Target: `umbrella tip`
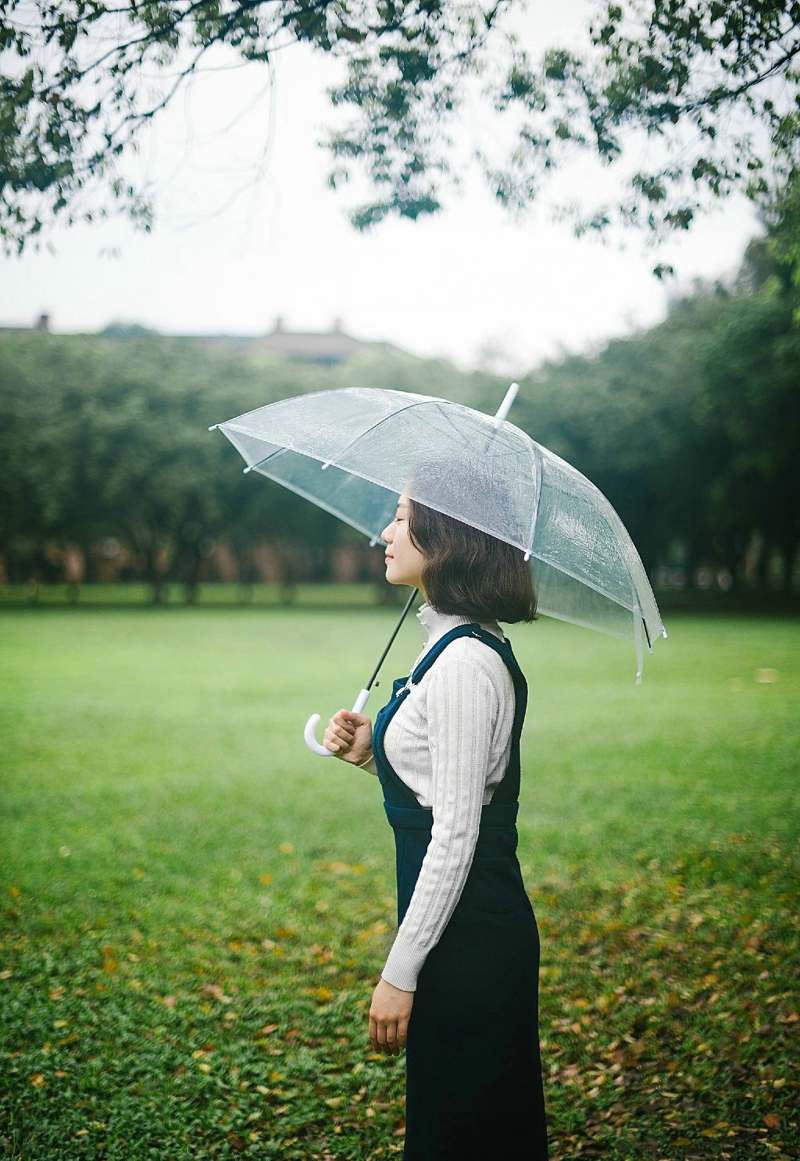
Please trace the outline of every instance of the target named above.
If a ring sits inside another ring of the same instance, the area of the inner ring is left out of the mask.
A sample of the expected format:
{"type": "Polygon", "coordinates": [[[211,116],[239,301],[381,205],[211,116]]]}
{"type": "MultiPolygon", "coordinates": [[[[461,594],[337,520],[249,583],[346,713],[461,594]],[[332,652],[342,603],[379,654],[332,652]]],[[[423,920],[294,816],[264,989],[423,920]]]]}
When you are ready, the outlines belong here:
{"type": "Polygon", "coordinates": [[[212,431],[216,430],[219,426],[218,424],[214,424],[214,425],[209,426],[208,431],[212,431]]]}
{"type": "Polygon", "coordinates": [[[502,402],[494,418],[496,427],[505,420],[519,390],[519,384],[515,382],[510,385],[502,402]]]}

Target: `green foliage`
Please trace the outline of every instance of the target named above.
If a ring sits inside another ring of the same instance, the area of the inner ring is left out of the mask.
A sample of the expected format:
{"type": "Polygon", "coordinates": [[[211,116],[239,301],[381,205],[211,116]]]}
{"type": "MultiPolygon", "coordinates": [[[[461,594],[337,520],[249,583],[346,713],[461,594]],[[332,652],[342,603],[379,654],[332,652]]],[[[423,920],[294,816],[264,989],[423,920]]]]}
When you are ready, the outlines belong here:
{"type": "Polygon", "coordinates": [[[765,216],[768,232],[768,252],[780,276],[784,290],[794,297],[795,315],[800,322],[800,170],[794,169],[767,210],[765,216]]]}
{"type": "MultiPolygon", "coordinates": [[[[87,546],[110,536],[124,542],[136,555],[135,571],[149,578],[158,599],[163,584],[180,579],[192,597],[199,582],[204,545],[223,540],[234,550],[243,580],[256,580],[249,554],[257,543],[307,545],[321,563],[330,545],[355,534],[312,505],[267,480],[245,477],[235,451],[207,426],[287,396],[347,387],[383,387],[443,397],[493,414],[506,386],[493,374],[461,372],[446,362],[372,353],[334,367],[287,361],[270,353],[233,349],[150,334],[111,334],[103,337],[57,337],[42,332],[0,338],[0,548],[16,580],[25,580],[46,542],[87,546]]],[[[800,480],[796,450],[800,440],[800,339],[795,254],[788,241],[797,225],[796,182],[788,185],[768,216],[766,236],[752,244],[735,285],[702,289],[673,305],[665,322],[646,332],[611,341],[594,357],[572,355],[526,376],[511,419],[538,441],[571,462],[605,493],[624,520],[650,572],[681,542],[690,569],[711,559],[739,579],[755,533],[762,540],[760,588],[773,550],[784,558],[784,587],[789,592],[800,545],[800,480]]]]}
{"type": "MultiPolygon", "coordinates": [[[[17,1159],[284,1158],[290,1161],[366,1161],[399,1155],[402,1143],[402,1061],[374,1057],[366,1039],[366,1008],[395,927],[393,851],[375,779],[309,755],[300,738],[307,713],[330,711],[360,686],[393,619],[381,612],[131,610],[99,613],[3,613],[0,659],[0,746],[5,762],[0,879],[1,1137],[4,1154],[17,1159]]],[[[520,858],[542,933],[541,1031],[553,1161],[596,1155],[615,1161],[663,1157],[792,1158],[800,1148],[796,1093],[797,850],[798,621],[674,618],[641,687],[634,687],[629,645],[550,621],[516,629],[513,641],[533,693],[523,744],[520,858]]],[[[405,626],[386,671],[398,674],[417,651],[419,630],[405,626]]]]}
{"type": "Polygon", "coordinates": [[[109,536],[120,539],[135,553],[137,571],[153,583],[157,600],[164,582],[181,579],[192,591],[196,588],[204,544],[222,538],[238,553],[245,573],[248,551],[259,541],[327,547],[347,534],[343,526],[331,516],[274,483],[244,476],[238,456],[224,439],[208,431],[209,425],[288,396],[339,387],[372,385],[437,394],[474,404],[485,389],[499,401],[503,389],[489,375],[465,375],[443,362],[371,355],[336,368],[287,361],[270,354],[242,355],[195,342],[154,336],[115,338],[29,334],[0,340],[0,550],[12,566],[30,559],[47,542],[87,546],[109,536]]]}
{"type": "Polygon", "coordinates": [[[643,228],[657,236],[689,229],[698,213],[711,202],[736,190],[767,203],[797,165],[800,118],[797,60],[800,50],[800,6],[794,1],[736,3],[648,0],[644,3],[601,0],[590,30],[591,50],[583,56],[567,50],[547,53],[537,66],[525,52],[518,52],[499,100],[500,111],[516,111],[520,121],[516,150],[494,172],[498,198],[511,206],[524,207],[536,194],[543,175],[580,149],[590,151],[610,165],[635,157],[633,141],[650,143],[647,170],[629,170],[620,177],[621,193],[615,205],[565,207],[580,232],[605,229],[612,223],[643,228]],[[780,90],[773,84],[776,77],[784,79],[780,90]]]}
{"type": "Polygon", "coordinates": [[[543,443],[578,467],[606,494],[622,516],[646,563],[652,568],[675,539],[689,546],[690,568],[711,550],[735,575],[756,528],[792,560],[800,542],[800,487],[795,450],[800,432],[797,335],[787,303],[769,293],[737,297],[718,290],[678,303],[664,323],[641,335],[610,343],[594,360],[576,356],[546,367],[523,383],[517,421],[543,443]]]}
{"type": "Polygon", "coordinates": [[[689,570],[710,554],[736,576],[756,530],[763,539],[762,572],[772,549],[780,549],[785,562],[784,585],[790,589],[792,566],[800,549],[800,477],[796,452],[800,437],[800,340],[791,250],[784,247],[798,227],[794,184],[771,211],[766,238],[752,244],[736,289],[699,288],[693,295],[674,303],[665,322],[643,333],[609,343],[595,358],[573,356],[541,368],[526,379],[514,410],[517,423],[585,473],[609,498],[620,513],[650,569],[675,540],[687,547],[689,570]]]}
{"type": "Polygon", "coordinates": [[[208,49],[224,45],[244,60],[268,67],[275,51],[297,41],[346,61],[347,79],[330,93],[333,104],[352,111],[351,123],[327,138],[333,164],[330,183],[338,187],[357,174],[367,178],[369,199],[353,210],[354,225],[363,229],[392,214],[414,219],[440,210],[452,173],[453,134],[468,81],[483,78],[484,96],[511,125],[513,145],[506,155],[480,159],[500,202],[522,208],[537,197],[546,176],[581,149],[608,163],[625,163],[643,140],[658,144],[649,167],[625,172],[616,204],[572,208],[578,230],[603,230],[613,221],[659,234],[688,229],[703,206],[738,189],[759,200],[769,197],[797,163],[800,5],[794,0],[775,3],[672,0],[599,0],[585,56],[556,44],[534,62],[503,29],[502,17],[516,0],[453,0],[405,3],[358,0],[306,5],[289,0],[201,0],[118,4],[35,1],[24,6],[4,5],[0,19],[0,46],[7,64],[0,86],[0,235],[7,249],[20,250],[58,219],[92,221],[115,205],[149,230],[154,210],[147,192],[123,178],[119,161],[135,146],[138,133],[203,65],[208,49]]]}

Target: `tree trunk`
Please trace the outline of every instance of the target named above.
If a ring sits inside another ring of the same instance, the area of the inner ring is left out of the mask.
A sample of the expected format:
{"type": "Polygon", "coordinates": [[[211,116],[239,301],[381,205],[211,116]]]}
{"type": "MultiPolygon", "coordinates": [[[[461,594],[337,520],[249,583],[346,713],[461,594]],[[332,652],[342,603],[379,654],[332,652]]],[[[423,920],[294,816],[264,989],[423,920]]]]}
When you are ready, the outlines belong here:
{"type": "Polygon", "coordinates": [[[237,566],[238,576],[236,592],[237,603],[241,605],[252,603],[254,596],[254,585],[257,578],[253,556],[252,546],[242,548],[234,545],[234,552],[237,566]]]}
{"type": "Polygon", "coordinates": [[[794,592],[794,576],[798,561],[798,551],[800,547],[800,539],[796,536],[786,535],[782,538],[781,547],[783,559],[783,572],[781,590],[787,596],[794,592]]]}
{"type": "Polygon", "coordinates": [[[757,578],[757,590],[759,594],[765,594],[769,592],[769,571],[770,563],[774,546],[774,540],[770,534],[765,534],[759,555],[756,572],[757,578]]]}

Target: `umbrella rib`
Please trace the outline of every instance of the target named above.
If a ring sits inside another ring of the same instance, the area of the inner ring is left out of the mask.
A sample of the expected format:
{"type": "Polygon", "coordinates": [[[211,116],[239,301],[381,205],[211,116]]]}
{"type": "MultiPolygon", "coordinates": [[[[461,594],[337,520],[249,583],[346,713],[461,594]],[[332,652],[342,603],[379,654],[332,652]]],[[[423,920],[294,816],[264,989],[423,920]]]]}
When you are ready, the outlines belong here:
{"type": "Polygon", "coordinates": [[[260,460],[256,461],[245,468],[244,473],[248,473],[252,470],[257,469],[282,452],[286,450],[285,447],[278,447],[260,460]]]}
{"type": "Polygon", "coordinates": [[[301,487],[287,481],[266,471],[261,472],[258,466],[255,470],[277,483],[340,519],[367,537],[373,537],[371,531],[342,512],[301,487]]]}
{"type": "Polygon", "coordinates": [[[534,501],[528,543],[526,551],[526,558],[529,559],[532,554],[533,544],[541,497],[543,482],[543,459],[538,444],[531,438],[532,472],[535,488],[534,501]]]}
{"type": "Polygon", "coordinates": [[[604,591],[593,581],[584,577],[549,558],[543,553],[535,551],[531,553],[532,558],[540,561],[544,564],[569,577],[584,586],[591,589],[604,598],[614,604],[633,613],[635,607],[640,607],[637,594],[636,605],[630,605],[618,598],[610,595],[604,591]]]}
{"type": "Polygon", "coordinates": [[[322,471],[331,466],[341,466],[338,462],[344,454],[360,440],[374,432],[383,423],[398,416],[407,410],[419,407],[427,404],[447,402],[436,398],[425,398],[408,404],[384,416],[364,431],[360,432],[349,441],[341,450],[336,453],[336,458],[331,458],[322,463],[322,471]]]}
{"type": "Polygon", "coordinates": [[[623,632],[600,625],[585,619],[581,619],[572,615],[551,610],[544,606],[540,606],[537,611],[541,615],[555,619],[584,628],[603,633],[621,640],[629,641],[633,638],[631,632],[623,632]]]}

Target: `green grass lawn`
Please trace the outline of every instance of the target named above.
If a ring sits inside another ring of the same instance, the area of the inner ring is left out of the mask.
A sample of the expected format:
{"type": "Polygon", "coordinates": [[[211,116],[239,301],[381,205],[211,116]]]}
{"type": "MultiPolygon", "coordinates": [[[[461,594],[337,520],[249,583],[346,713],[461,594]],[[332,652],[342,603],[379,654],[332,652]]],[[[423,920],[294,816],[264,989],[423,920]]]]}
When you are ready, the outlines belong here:
{"type": "MultiPolygon", "coordinates": [[[[4,913],[0,959],[1,1028],[0,1155],[33,1160],[218,1158],[361,1159],[397,1156],[402,1151],[402,1061],[376,1058],[366,1042],[365,1011],[393,931],[392,841],[374,778],[310,754],[301,741],[305,718],[350,704],[369,672],[396,613],[349,609],[9,609],[0,614],[0,883],[4,913]]],[[[510,633],[532,693],[524,740],[520,856],[542,932],[542,1043],[554,1161],[603,1156],[611,1161],[741,1161],[798,1157],[797,873],[800,622],[674,615],[637,689],[633,649],[621,642],[546,620],[510,633]]],[[[412,619],[397,641],[371,708],[419,650],[420,629],[412,619]]]]}

